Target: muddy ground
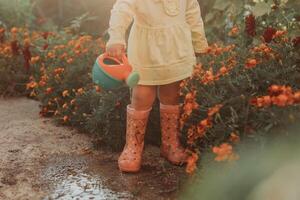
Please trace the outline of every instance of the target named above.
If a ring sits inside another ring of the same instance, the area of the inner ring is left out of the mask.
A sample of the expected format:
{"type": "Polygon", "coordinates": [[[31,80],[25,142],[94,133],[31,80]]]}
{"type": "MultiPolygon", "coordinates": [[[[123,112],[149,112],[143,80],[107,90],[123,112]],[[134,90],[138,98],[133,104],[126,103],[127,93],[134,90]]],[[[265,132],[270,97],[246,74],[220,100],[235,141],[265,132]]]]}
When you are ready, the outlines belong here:
{"type": "Polygon", "coordinates": [[[39,111],[38,102],[24,98],[16,98],[12,99],[0,99],[0,199],[3,200],[70,199],[172,199],[176,199],[176,194],[180,188],[180,177],[185,176],[184,168],[171,166],[168,162],[159,157],[159,148],[151,146],[146,146],[144,157],[144,161],[141,172],[136,174],[129,174],[121,173],[117,167],[117,160],[119,153],[113,153],[106,150],[95,150],[92,146],[93,136],[86,135],[68,127],[59,127],[50,119],[39,117],[39,111]]]}

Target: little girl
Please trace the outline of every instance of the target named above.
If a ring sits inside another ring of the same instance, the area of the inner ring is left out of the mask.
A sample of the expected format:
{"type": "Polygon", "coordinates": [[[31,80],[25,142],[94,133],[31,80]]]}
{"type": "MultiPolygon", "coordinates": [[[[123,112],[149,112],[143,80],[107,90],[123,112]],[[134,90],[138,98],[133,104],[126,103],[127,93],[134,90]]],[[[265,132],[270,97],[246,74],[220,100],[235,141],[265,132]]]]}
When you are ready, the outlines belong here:
{"type": "Polygon", "coordinates": [[[205,52],[208,45],[206,39],[199,5],[197,0],[117,0],[111,12],[110,26],[108,31],[110,38],[106,46],[107,53],[112,56],[120,59],[127,49],[128,58],[131,65],[140,75],[140,79],[139,83],[132,91],[131,104],[127,106],[127,119],[126,144],[122,153],[118,160],[119,170],[126,172],[136,172],[140,170],[142,159],[142,154],[144,146],[144,136],[149,114],[157,94],[160,101],[160,114],[162,138],[161,155],[174,164],[177,165],[185,163],[187,158],[184,148],[180,145],[179,136],[179,99],[180,81],[191,76],[196,60],[195,54],[200,54],[205,52]],[[133,20],[128,41],[128,49],[125,40],[126,31],[133,20]]]}

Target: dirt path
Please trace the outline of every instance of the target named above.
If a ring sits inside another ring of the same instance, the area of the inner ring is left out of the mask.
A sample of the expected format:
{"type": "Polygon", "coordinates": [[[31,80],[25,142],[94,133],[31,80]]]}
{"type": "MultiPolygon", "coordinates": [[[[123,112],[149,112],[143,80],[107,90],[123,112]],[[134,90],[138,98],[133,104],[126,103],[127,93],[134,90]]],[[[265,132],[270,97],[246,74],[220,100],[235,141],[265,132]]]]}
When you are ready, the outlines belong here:
{"type": "Polygon", "coordinates": [[[64,127],[57,127],[51,119],[40,118],[38,114],[39,113],[38,102],[24,98],[0,100],[0,199],[5,200],[70,199],[174,199],[179,186],[179,176],[184,176],[184,169],[170,165],[158,156],[159,152],[156,147],[146,146],[142,171],[137,174],[121,174],[117,168],[117,160],[118,154],[102,151],[97,151],[92,149],[92,137],[79,133],[75,130],[64,127]]]}

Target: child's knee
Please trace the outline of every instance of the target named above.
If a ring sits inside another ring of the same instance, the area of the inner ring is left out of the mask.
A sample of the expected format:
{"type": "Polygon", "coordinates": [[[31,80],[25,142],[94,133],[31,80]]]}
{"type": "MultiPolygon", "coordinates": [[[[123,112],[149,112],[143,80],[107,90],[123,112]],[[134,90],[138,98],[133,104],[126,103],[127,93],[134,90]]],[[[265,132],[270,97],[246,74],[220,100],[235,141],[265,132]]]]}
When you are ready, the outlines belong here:
{"type": "Polygon", "coordinates": [[[174,104],[174,105],[179,103],[180,93],[180,88],[172,85],[168,86],[163,86],[159,88],[159,92],[158,96],[161,103],[166,104],[174,104]]]}
{"type": "Polygon", "coordinates": [[[150,88],[144,87],[137,87],[139,88],[134,88],[133,91],[131,99],[132,103],[131,103],[134,108],[143,110],[152,107],[156,97],[156,92],[155,88],[149,87],[150,88]]]}
{"type": "Polygon", "coordinates": [[[159,100],[162,104],[171,105],[177,105],[179,102],[179,95],[175,94],[170,94],[168,95],[160,92],[159,95],[159,100]]]}

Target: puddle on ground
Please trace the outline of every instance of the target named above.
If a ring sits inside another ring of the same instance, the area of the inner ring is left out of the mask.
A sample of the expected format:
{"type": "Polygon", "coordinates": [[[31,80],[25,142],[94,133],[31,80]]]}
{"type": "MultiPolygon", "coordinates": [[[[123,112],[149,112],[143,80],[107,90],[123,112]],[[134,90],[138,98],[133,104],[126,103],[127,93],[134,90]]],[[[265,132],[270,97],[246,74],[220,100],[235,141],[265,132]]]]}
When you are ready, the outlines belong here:
{"type": "Polygon", "coordinates": [[[84,200],[88,200],[92,199],[99,200],[131,199],[133,197],[129,193],[125,192],[119,192],[113,191],[105,187],[103,182],[100,177],[81,172],[75,172],[75,175],[70,174],[67,178],[57,185],[52,193],[49,197],[45,198],[45,200],[55,199],[74,200],[72,199],[84,200]]]}
{"type": "Polygon", "coordinates": [[[98,200],[132,199],[132,195],[128,192],[119,191],[115,191],[106,186],[107,180],[99,174],[95,174],[88,170],[87,171],[87,166],[90,165],[86,158],[77,158],[70,156],[57,156],[59,157],[54,157],[50,160],[43,173],[43,177],[44,181],[49,182],[51,188],[50,193],[44,200],[87,200],[93,199],[98,200]]]}

